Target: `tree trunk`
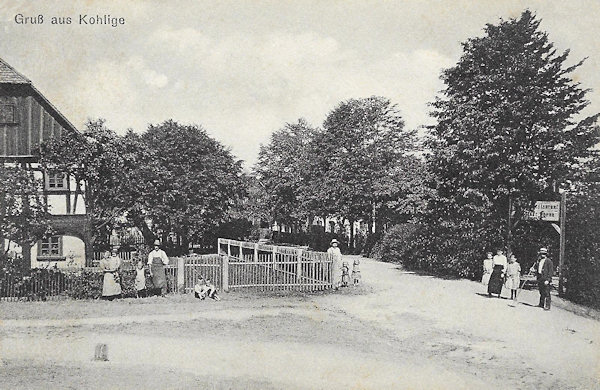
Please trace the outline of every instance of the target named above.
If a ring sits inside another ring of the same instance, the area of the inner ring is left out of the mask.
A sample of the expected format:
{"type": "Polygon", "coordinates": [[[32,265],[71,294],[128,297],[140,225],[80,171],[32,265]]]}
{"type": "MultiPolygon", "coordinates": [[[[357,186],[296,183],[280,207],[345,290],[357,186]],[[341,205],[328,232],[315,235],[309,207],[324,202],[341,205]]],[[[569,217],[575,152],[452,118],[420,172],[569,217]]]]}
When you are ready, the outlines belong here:
{"type": "Polygon", "coordinates": [[[143,217],[138,215],[136,215],[132,217],[132,218],[134,225],[139,229],[142,234],[144,238],[145,243],[148,245],[152,245],[154,240],[156,236],[148,226],[148,225],[143,217]]]}
{"type": "Polygon", "coordinates": [[[187,236],[181,236],[181,241],[182,255],[185,255],[189,253],[191,248],[189,247],[190,241],[187,236]]]}
{"type": "Polygon", "coordinates": [[[22,248],[22,267],[23,271],[27,271],[31,269],[32,267],[32,261],[31,254],[32,244],[28,243],[20,243],[20,244],[22,248]]]}
{"type": "Polygon", "coordinates": [[[352,254],[354,254],[355,247],[354,238],[354,220],[349,220],[350,224],[350,234],[349,249],[350,249],[352,254]]]}
{"type": "Polygon", "coordinates": [[[86,219],[86,224],[83,235],[85,248],[85,266],[89,267],[93,266],[94,244],[96,240],[96,236],[93,232],[93,227],[91,220],[88,215],[86,219]]]}

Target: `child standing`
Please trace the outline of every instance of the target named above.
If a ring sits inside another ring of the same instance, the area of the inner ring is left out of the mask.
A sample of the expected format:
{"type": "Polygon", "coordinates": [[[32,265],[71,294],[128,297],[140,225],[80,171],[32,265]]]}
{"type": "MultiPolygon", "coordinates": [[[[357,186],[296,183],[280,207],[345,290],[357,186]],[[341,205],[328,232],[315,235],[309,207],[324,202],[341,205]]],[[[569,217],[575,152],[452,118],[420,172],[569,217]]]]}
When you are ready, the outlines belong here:
{"type": "Polygon", "coordinates": [[[487,252],[487,258],[483,260],[483,274],[482,279],[481,281],[484,286],[487,286],[489,282],[493,269],[493,253],[491,252],[487,252]]]}
{"type": "Polygon", "coordinates": [[[347,287],[349,283],[349,266],[348,262],[344,261],[342,265],[342,275],[341,286],[343,287],[347,287]]]}
{"type": "Polygon", "coordinates": [[[516,299],[518,290],[520,285],[520,275],[521,269],[520,265],[517,261],[516,257],[512,254],[509,259],[506,271],[506,276],[505,287],[511,290],[511,299],[516,299]]]}
{"type": "Polygon", "coordinates": [[[135,285],[136,291],[136,297],[138,298],[142,297],[146,297],[146,278],[144,264],[141,260],[137,262],[136,269],[135,285]]]}
{"type": "Polygon", "coordinates": [[[354,285],[355,285],[359,284],[361,277],[359,266],[360,265],[360,261],[357,257],[357,259],[355,259],[353,263],[352,280],[354,285]]]}

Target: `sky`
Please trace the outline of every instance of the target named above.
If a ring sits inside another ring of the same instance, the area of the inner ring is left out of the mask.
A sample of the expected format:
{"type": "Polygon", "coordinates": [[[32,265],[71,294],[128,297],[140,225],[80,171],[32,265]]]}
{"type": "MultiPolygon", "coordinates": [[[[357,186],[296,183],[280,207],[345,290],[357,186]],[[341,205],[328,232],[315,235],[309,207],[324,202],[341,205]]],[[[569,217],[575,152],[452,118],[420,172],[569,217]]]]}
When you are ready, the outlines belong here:
{"type": "Polygon", "coordinates": [[[183,124],[201,125],[212,136],[227,146],[249,169],[256,161],[260,144],[267,144],[272,132],[303,117],[314,126],[321,126],[328,113],[342,101],[376,95],[389,98],[400,109],[409,130],[431,123],[428,104],[444,86],[439,77],[442,69],[455,65],[462,53],[461,43],[472,37],[483,35],[484,25],[519,16],[524,9],[533,10],[542,21],[541,27],[560,51],[571,49],[569,65],[587,57],[586,63],[572,75],[585,88],[591,88],[586,114],[600,112],[600,22],[600,1],[465,1],[350,1],[325,0],[269,1],[112,1],[104,0],[68,1],[30,1],[0,0],[0,56],[26,77],[78,128],[83,129],[86,119],[105,118],[109,127],[122,134],[129,128],[141,133],[150,125],[173,119],[183,124]],[[80,24],[80,15],[88,15],[85,21],[97,15],[124,19],[122,26],[80,24]],[[24,17],[43,15],[43,24],[16,23],[24,17]],[[51,24],[52,18],[71,18],[71,24],[51,24]]]}

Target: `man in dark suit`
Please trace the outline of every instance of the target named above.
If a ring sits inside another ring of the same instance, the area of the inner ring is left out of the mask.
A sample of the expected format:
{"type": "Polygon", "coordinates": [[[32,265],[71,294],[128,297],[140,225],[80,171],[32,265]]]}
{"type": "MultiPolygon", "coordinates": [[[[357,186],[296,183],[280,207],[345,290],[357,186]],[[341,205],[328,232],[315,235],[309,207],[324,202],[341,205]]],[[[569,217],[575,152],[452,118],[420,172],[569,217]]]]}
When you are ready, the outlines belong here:
{"type": "Polygon", "coordinates": [[[539,306],[544,308],[546,310],[550,310],[551,304],[551,298],[550,291],[554,267],[552,262],[548,257],[547,248],[541,248],[538,253],[538,261],[532,266],[531,271],[536,274],[540,297],[539,306]]]}

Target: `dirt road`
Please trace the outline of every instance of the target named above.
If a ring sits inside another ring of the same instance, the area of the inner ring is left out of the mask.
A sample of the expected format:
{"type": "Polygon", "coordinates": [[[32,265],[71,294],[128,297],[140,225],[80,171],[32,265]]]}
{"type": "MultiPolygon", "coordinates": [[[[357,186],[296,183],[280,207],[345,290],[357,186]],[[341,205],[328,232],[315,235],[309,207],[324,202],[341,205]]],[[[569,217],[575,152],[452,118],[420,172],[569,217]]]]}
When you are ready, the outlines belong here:
{"type": "Polygon", "coordinates": [[[536,308],[537,292],[525,290],[517,307],[510,307],[507,299],[487,298],[479,284],[462,280],[446,280],[404,272],[393,265],[362,259],[363,286],[329,294],[282,294],[260,295],[233,293],[223,295],[223,301],[197,301],[188,296],[112,302],[0,303],[1,324],[0,329],[0,388],[46,389],[57,388],[117,389],[121,388],[173,389],[190,388],[227,389],[394,389],[600,389],[600,323],[556,307],[548,313],[536,308]],[[96,343],[107,343],[109,350],[109,362],[91,361],[96,343]]]}

